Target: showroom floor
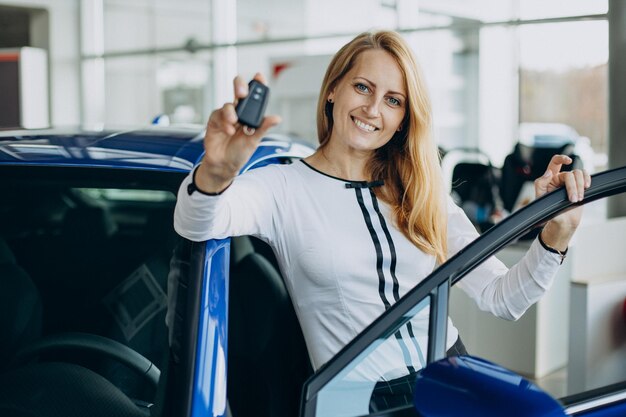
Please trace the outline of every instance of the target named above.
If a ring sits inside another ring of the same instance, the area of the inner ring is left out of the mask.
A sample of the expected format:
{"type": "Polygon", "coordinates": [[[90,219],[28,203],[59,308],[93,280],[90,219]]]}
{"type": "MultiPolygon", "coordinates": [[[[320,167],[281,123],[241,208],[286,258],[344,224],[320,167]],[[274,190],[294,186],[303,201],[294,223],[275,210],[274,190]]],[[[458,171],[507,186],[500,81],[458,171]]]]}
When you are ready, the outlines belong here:
{"type": "Polygon", "coordinates": [[[539,386],[556,398],[560,398],[567,395],[567,366],[552,373],[540,378],[533,380],[539,386]]]}

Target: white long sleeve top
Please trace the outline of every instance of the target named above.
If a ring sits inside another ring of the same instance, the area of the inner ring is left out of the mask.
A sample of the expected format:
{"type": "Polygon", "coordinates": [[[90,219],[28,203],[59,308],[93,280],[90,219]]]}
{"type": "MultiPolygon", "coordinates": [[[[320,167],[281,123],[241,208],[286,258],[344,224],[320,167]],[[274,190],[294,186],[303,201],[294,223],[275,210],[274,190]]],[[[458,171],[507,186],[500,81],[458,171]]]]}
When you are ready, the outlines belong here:
{"type": "MultiPolygon", "coordinates": [[[[195,170],[184,180],[179,190],[174,222],[175,230],[185,238],[196,241],[246,235],[258,237],[269,244],[275,253],[302,328],[313,366],[317,369],[328,360],[384,311],[429,274],[435,268],[435,257],[423,252],[408,240],[395,225],[389,206],[376,198],[371,188],[346,188],[349,181],[330,176],[314,169],[302,160],[289,165],[272,165],[254,170],[238,176],[226,191],[217,196],[187,191],[195,170]]],[[[516,320],[549,288],[560,264],[560,256],[545,250],[536,239],[524,257],[510,270],[494,257],[481,264],[458,284],[482,309],[509,320],[516,320]]],[[[391,379],[403,373],[389,374],[388,370],[403,368],[397,361],[407,361],[407,352],[414,364],[422,365],[426,350],[428,316],[420,313],[413,322],[413,329],[405,329],[402,338],[415,339],[390,343],[395,351],[385,353],[372,371],[391,379]]],[[[448,216],[448,255],[453,255],[477,237],[478,233],[463,211],[449,197],[447,206],[448,216]]],[[[458,336],[458,331],[448,319],[447,348],[452,347],[458,336]]]]}

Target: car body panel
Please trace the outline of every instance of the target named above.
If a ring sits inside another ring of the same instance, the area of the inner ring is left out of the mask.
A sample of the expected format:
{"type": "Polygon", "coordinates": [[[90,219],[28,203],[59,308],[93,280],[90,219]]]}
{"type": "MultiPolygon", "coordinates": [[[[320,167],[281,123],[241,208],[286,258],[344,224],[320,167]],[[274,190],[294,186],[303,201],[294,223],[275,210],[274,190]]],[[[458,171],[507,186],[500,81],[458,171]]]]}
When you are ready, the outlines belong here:
{"type": "MultiPolygon", "coordinates": [[[[0,164],[41,165],[98,167],[188,172],[200,161],[204,152],[203,143],[204,132],[201,128],[191,129],[154,127],[120,132],[108,130],[98,131],[88,131],[79,129],[35,131],[12,131],[0,132],[0,164]]],[[[276,161],[274,158],[303,157],[313,153],[310,147],[291,141],[289,137],[282,135],[268,135],[262,141],[255,153],[241,171],[276,161]]]]}
{"type": "Polygon", "coordinates": [[[621,417],[626,415],[626,400],[621,402],[616,404],[612,404],[608,407],[599,406],[588,411],[572,413],[567,414],[582,417],[621,417]]]}
{"type": "Polygon", "coordinates": [[[419,413],[426,416],[453,415],[463,415],[469,417],[497,416],[512,415],[519,416],[552,417],[565,416],[563,407],[555,400],[535,385],[522,377],[491,362],[469,356],[446,358],[433,363],[421,372],[416,380],[414,400],[419,413]],[[446,401],[433,400],[446,397],[446,401]]]}
{"type": "Polygon", "coordinates": [[[60,135],[54,131],[34,132],[27,131],[19,132],[5,132],[0,135],[0,161],[24,164],[49,164],[71,166],[97,166],[188,171],[197,163],[203,151],[201,130],[166,130],[153,128],[149,129],[120,132],[102,131],[68,131],[60,135]]]}
{"type": "Polygon", "coordinates": [[[618,417],[626,415],[626,401],[610,409],[606,409],[593,411],[583,415],[586,417],[618,417]]]}
{"type": "Polygon", "coordinates": [[[227,318],[228,308],[228,286],[230,247],[230,239],[223,240],[214,240],[207,242],[204,268],[203,285],[199,319],[194,382],[195,386],[191,413],[193,417],[207,416],[214,417],[226,415],[226,379],[228,322],[227,318]]]}
{"type": "Polygon", "coordinates": [[[548,147],[552,148],[570,144],[574,145],[579,136],[575,129],[567,125],[559,123],[521,123],[519,126],[519,139],[522,144],[535,147],[548,147]]]}
{"type": "Polygon", "coordinates": [[[611,406],[611,408],[601,408],[591,410],[587,412],[573,414],[582,417],[622,417],[626,415],[626,400],[618,404],[611,406]]]}

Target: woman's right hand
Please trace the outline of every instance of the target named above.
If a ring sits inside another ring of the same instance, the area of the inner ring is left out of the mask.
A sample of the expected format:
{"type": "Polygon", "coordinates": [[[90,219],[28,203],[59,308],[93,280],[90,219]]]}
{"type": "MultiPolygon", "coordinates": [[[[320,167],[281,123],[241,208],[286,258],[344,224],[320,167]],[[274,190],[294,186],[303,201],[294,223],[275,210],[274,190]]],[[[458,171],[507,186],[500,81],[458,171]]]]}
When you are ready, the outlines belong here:
{"type": "MultiPolygon", "coordinates": [[[[246,135],[243,131],[243,127],[238,121],[235,107],[238,100],[248,95],[248,84],[238,75],[234,80],[234,93],[235,101],[231,103],[226,103],[223,107],[212,112],[209,118],[204,139],[205,156],[195,176],[196,186],[202,191],[212,193],[220,192],[226,188],[255,151],[266,131],[281,122],[280,116],[273,115],[265,117],[260,127],[256,129],[253,135],[246,135]]],[[[266,85],[265,79],[261,74],[257,73],[254,79],[266,85]]]]}

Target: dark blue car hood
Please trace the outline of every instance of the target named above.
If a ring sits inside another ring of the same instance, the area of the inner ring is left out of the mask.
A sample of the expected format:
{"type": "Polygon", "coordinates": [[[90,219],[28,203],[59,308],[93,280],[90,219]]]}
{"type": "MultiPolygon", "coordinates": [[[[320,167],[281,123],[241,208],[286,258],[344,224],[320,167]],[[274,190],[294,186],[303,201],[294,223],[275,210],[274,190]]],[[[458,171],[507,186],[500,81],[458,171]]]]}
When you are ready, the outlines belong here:
{"type": "MultiPolygon", "coordinates": [[[[188,172],[199,162],[204,152],[203,143],[204,130],[200,128],[178,128],[151,127],[141,129],[92,131],[77,129],[57,129],[34,131],[0,131],[0,165],[74,166],[143,169],[152,169],[162,171],[188,172]]],[[[242,171],[272,162],[272,158],[281,157],[303,157],[313,153],[313,148],[309,145],[292,141],[289,136],[272,134],[265,137],[242,171]]]]}
{"type": "Polygon", "coordinates": [[[139,130],[116,131],[108,130],[99,131],[73,130],[56,130],[0,132],[0,164],[55,165],[66,165],[120,167],[183,171],[189,171],[199,160],[203,152],[202,139],[203,131],[199,129],[166,129],[158,127],[139,130]]]}

